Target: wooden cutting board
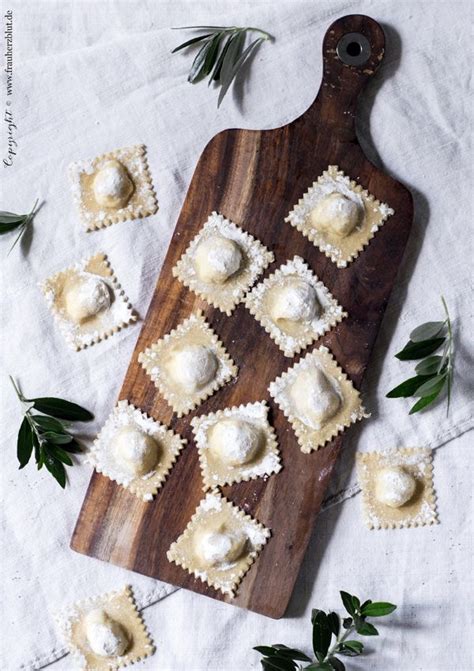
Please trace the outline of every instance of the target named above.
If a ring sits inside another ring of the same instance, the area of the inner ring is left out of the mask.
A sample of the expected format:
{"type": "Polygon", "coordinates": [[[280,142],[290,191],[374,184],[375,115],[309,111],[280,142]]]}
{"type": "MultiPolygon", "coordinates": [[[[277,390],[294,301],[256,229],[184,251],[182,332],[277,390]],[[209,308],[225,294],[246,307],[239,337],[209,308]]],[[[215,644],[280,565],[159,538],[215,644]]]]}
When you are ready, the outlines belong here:
{"type": "Polygon", "coordinates": [[[224,487],[225,496],[272,530],[272,537],[244,579],[232,603],[277,619],[284,614],[343,440],[350,439],[351,430],[311,455],[301,453],[289,424],[270,397],[267,384],[296,362],[284,356],[242,304],[228,317],[205,303],[173,277],[171,269],[214,209],[246,230],[275,252],[275,260],[265,276],[296,254],[301,255],[350,315],[317,343],[327,344],[356,387],[360,387],[404,250],[412,221],[412,197],[405,187],[373,166],[363,154],[355,132],[356,103],[360,93],[379,67],[384,55],[384,35],[380,26],[368,16],[352,15],[335,20],[325,35],[323,46],[323,79],[317,98],[303,115],[280,129],[257,131],[234,129],[221,132],[210,141],[199,159],[142,329],[120,393],[120,399],[125,399],[179,433],[189,441],[154,502],[144,503],[102,475],[93,474],[71,542],[74,550],[226,602],[227,598],[167,560],[166,551],[184,529],[203,495],[197,451],[192,439],[190,421],[195,414],[204,414],[229,406],[266,399],[271,405],[270,420],[277,432],[284,468],[278,475],[224,487]],[[237,381],[224,387],[193,412],[178,421],[137,360],[138,354],[180,323],[195,309],[201,309],[240,369],[237,381]],[[332,163],[396,211],[354,262],[340,269],[283,219],[311,184],[332,163]]]}

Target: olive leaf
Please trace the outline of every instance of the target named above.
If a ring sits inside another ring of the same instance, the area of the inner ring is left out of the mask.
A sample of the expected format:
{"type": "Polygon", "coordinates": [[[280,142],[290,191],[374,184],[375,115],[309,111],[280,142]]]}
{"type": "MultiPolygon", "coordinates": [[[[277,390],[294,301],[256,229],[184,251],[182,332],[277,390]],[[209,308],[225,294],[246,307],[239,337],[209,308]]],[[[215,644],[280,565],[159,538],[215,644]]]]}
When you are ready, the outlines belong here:
{"type": "Polygon", "coordinates": [[[35,415],[35,422],[40,426],[42,430],[47,431],[57,432],[61,433],[66,425],[66,423],[60,421],[52,417],[45,416],[41,415],[35,415]]]}
{"type": "Polygon", "coordinates": [[[445,326],[446,322],[444,321],[438,321],[434,322],[428,322],[421,325],[414,329],[410,334],[410,340],[416,343],[432,339],[439,335],[445,326]]]}
{"type": "Polygon", "coordinates": [[[327,654],[330,644],[332,636],[332,633],[328,622],[326,613],[320,610],[316,611],[313,610],[314,617],[312,618],[313,622],[313,649],[316,656],[319,652],[323,659],[327,654]]]}
{"type": "Polygon", "coordinates": [[[372,602],[361,607],[361,613],[363,616],[378,617],[387,615],[392,613],[396,608],[396,606],[390,603],[384,602],[378,602],[372,603],[372,602]]]}
{"type": "Polygon", "coordinates": [[[188,75],[188,82],[194,84],[209,76],[208,86],[214,81],[220,88],[217,105],[219,107],[228,90],[237,76],[243,73],[243,67],[255,50],[266,40],[273,41],[273,37],[267,32],[255,27],[249,27],[195,26],[189,26],[174,29],[204,31],[204,33],[188,40],[173,49],[171,53],[176,53],[192,47],[199,47],[188,75]],[[258,33],[261,35],[244,49],[246,38],[249,33],[258,33]]]}
{"type": "Polygon", "coordinates": [[[441,298],[446,317],[444,321],[437,321],[427,322],[414,329],[410,334],[410,339],[403,349],[395,355],[400,361],[422,359],[415,367],[416,375],[402,382],[386,394],[387,398],[414,397],[420,398],[411,408],[409,414],[414,414],[430,406],[440,395],[443,390],[447,388],[447,413],[449,411],[454,370],[454,341],[452,325],[445,298],[441,298]],[[442,355],[433,354],[442,346],[443,346],[442,355]]]}
{"type": "Polygon", "coordinates": [[[58,460],[67,465],[72,466],[73,466],[73,462],[71,458],[68,453],[57,446],[56,446],[54,450],[54,452],[53,456],[58,460]]]}
{"type": "Polygon", "coordinates": [[[435,393],[439,389],[440,392],[446,382],[447,372],[440,375],[433,377],[420,386],[413,395],[421,397],[425,397],[430,396],[435,393]]]}
{"type": "Polygon", "coordinates": [[[206,34],[199,36],[193,38],[183,43],[177,47],[172,50],[171,53],[175,53],[179,51],[192,45],[196,44],[201,41],[208,38],[210,35],[210,33],[206,33],[206,34]]]}
{"type": "Polygon", "coordinates": [[[413,396],[418,389],[427,381],[432,378],[429,376],[421,375],[417,375],[416,377],[410,378],[399,385],[390,391],[386,396],[387,398],[391,398],[408,397],[413,396]]]}
{"type": "Polygon", "coordinates": [[[351,595],[344,591],[341,591],[340,594],[343,604],[348,613],[353,616],[354,615],[354,611],[352,599],[351,595]]]}
{"type": "Polygon", "coordinates": [[[412,407],[409,412],[410,415],[414,414],[422,410],[428,406],[436,400],[440,393],[443,387],[441,386],[438,390],[429,396],[423,397],[418,400],[412,407]]]}
{"type": "Polygon", "coordinates": [[[416,365],[415,371],[418,376],[429,375],[434,375],[443,368],[443,357],[438,355],[434,355],[428,357],[416,365]]]}
{"type": "Polygon", "coordinates": [[[59,398],[49,397],[41,397],[43,398],[26,399],[27,402],[31,402],[36,410],[56,418],[65,420],[86,422],[91,420],[95,417],[89,411],[76,404],[59,398]]]}
{"type": "Polygon", "coordinates": [[[218,106],[219,108],[224,97],[239,71],[247,60],[250,58],[251,53],[257,49],[259,45],[263,42],[264,38],[257,38],[251,43],[239,57],[231,69],[226,75],[225,80],[223,74],[221,88],[218,99],[218,106]]]}
{"type": "Polygon", "coordinates": [[[15,246],[19,241],[29,226],[38,210],[37,211],[38,200],[36,200],[31,211],[27,214],[17,214],[5,211],[0,211],[0,235],[6,234],[14,230],[18,230],[18,234],[10,248],[7,255],[9,255],[15,246]]]}
{"type": "Polygon", "coordinates": [[[378,630],[370,623],[364,621],[362,622],[356,626],[356,630],[359,635],[367,636],[378,635],[378,630]]]}
{"type": "Polygon", "coordinates": [[[346,667],[337,655],[353,657],[363,654],[364,646],[361,641],[349,639],[350,635],[355,631],[363,636],[373,636],[378,635],[378,631],[371,623],[367,621],[367,617],[382,617],[390,614],[396,609],[396,605],[386,602],[374,602],[367,600],[361,604],[360,598],[341,590],[340,595],[345,608],[353,617],[343,619],[343,630],[341,631],[339,614],[332,612],[327,613],[319,609],[313,609],[311,615],[313,634],[312,640],[315,659],[311,660],[304,652],[279,644],[257,646],[253,648],[262,655],[261,664],[264,671],[297,671],[301,669],[308,671],[324,670],[329,671],[345,671],[346,667]],[[297,666],[297,661],[310,662],[308,666],[297,666]]]}
{"type": "Polygon", "coordinates": [[[327,617],[328,625],[332,632],[336,637],[339,635],[340,629],[340,619],[336,612],[330,612],[327,617]]]}
{"type": "Polygon", "coordinates": [[[50,442],[50,443],[55,444],[62,445],[71,442],[73,438],[70,434],[60,434],[52,432],[46,432],[41,434],[43,439],[50,442]]]}
{"type": "Polygon", "coordinates": [[[20,469],[27,465],[31,457],[33,449],[33,434],[29,423],[27,417],[24,417],[21,424],[17,440],[17,457],[20,464],[20,469]]]}
{"type": "Polygon", "coordinates": [[[438,337],[436,338],[415,342],[410,340],[401,351],[394,355],[401,361],[421,359],[436,351],[445,341],[445,337],[438,337]]]}
{"type": "Polygon", "coordinates": [[[359,656],[363,651],[364,647],[362,643],[358,641],[354,640],[346,640],[341,646],[338,652],[343,655],[348,656],[359,656]]]}
{"type": "Polygon", "coordinates": [[[65,467],[75,465],[70,454],[78,453],[83,450],[69,430],[69,423],[61,420],[80,421],[90,421],[93,417],[92,413],[76,404],[62,399],[51,397],[44,397],[33,399],[26,399],[21,392],[12,377],[9,377],[19,400],[24,406],[24,414],[17,438],[17,458],[21,469],[29,462],[33,451],[38,470],[45,466],[61,487],[65,487],[67,479],[65,467]],[[35,411],[45,413],[37,415],[35,411]]]}
{"type": "Polygon", "coordinates": [[[66,473],[64,465],[59,460],[48,454],[47,453],[44,459],[44,464],[49,472],[50,472],[64,490],[66,483],[66,473]]]}
{"type": "Polygon", "coordinates": [[[289,658],[293,660],[304,661],[311,661],[311,659],[304,653],[299,650],[291,648],[282,644],[274,644],[273,649],[281,656],[289,658]]]}

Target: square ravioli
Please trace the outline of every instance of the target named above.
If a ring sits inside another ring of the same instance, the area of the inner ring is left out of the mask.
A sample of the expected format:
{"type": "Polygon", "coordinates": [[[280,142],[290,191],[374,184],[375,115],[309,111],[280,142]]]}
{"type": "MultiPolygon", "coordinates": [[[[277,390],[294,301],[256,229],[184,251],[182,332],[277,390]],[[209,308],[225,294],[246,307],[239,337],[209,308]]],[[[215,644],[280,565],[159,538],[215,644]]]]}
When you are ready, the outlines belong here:
{"type": "Polygon", "coordinates": [[[404,448],[383,452],[359,453],[357,457],[357,468],[359,483],[361,487],[364,517],[368,527],[372,529],[414,527],[438,523],[435,493],[433,483],[432,453],[430,449],[422,448],[404,448]]]}
{"type": "Polygon", "coordinates": [[[358,255],[374,236],[377,231],[394,211],[386,204],[380,202],[359,184],[345,175],[338,167],[331,165],[308,190],[285,219],[305,236],[339,267],[345,267],[358,255]]]}
{"type": "Polygon", "coordinates": [[[72,163],[69,168],[69,173],[74,200],[79,210],[80,217],[87,231],[101,228],[117,222],[149,216],[155,213],[158,207],[146,157],[146,149],[144,145],[135,145],[106,153],[90,160],[83,160],[72,163]]]}
{"type": "Polygon", "coordinates": [[[78,263],[73,266],[45,280],[40,286],[50,308],[67,342],[76,350],[80,350],[110,336],[132,322],[136,321],[137,317],[113,272],[105,254],[99,253],[78,263]]]}
{"type": "Polygon", "coordinates": [[[178,418],[188,413],[237,375],[238,370],[215,333],[206,322],[201,312],[197,311],[184,321],[175,329],[153,344],[138,356],[138,360],[151,378],[163,397],[177,414],[178,418]]]}
{"type": "Polygon", "coordinates": [[[229,315],[258,277],[274,259],[273,254],[260,242],[235,224],[213,211],[202,228],[192,241],[173,269],[173,273],[183,284],[216,308],[229,315]]]}
{"type": "Polygon", "coordinates": [[[292,260],[288,261],[252,290],[245,298],[245,305],[287,357],[292,357],[332,328],[347,315],[326,287],[313,273],[301,257],[295,256],[292,260]]]}
{"type": "Polygon", "coordinates": [[[326,347],[322,346],[310,353],[272,382],[269,387],[270,393],[292,425],[302,452],[307,453],[319,449],[356,421],[368,416],[365,412],[359,394],[326,347]]]}
{"type": "Polygon", "coordinates": [[[135,604],[131,588],[127,586],[124,590],[112,592],[78,602],[72,605],[63,616],[58,616],[58,625],[71,653],[81,671],[114,671],[139,661],[153,654],[154,646],[135,604]]]}
{"type": "Polygon", "coordinates": [[[116,482],[144,501],[150,501],[163,484],[179,453],[186,444],[185,440],[123,399],[118,402],[96,439],[86,461],[93,465],[96,471],[116,482]]]}
{"type": "Polygon", "coordinates": [[[168,560],[182,567],[197,578],[225,594],[235,596],[236,589],[270,536],[270,531],[223,497],[217,492],[208,493],[200,503],[184,532],[170,547],[167,554],[168,560]]]}
{"type": "Polygon", "coordinates": [[[263,401],[223,409],[215,413],[194,417],[191,423],[199,453],[200,464],[205,490],[224,485],[271,475],[281,470],[280,457],[275,433],[268,421],[268,405],[263,401]]]}

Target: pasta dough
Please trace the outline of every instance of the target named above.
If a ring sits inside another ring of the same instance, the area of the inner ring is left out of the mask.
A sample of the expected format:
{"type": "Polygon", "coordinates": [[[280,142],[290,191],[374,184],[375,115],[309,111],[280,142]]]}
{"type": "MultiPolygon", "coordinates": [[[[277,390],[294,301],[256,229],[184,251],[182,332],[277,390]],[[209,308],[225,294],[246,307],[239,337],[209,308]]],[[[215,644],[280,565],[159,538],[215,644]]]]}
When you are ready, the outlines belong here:
{"type": "Polygon", "coordinates": [[[336,165],[330,165],[307,190],[294,206],[285,219],[306,237],[339,267],[345,267],[354,260],[368,244],[383,224],[395,211],[387,204],[378,200],[358,183],[346,175],[336,165]]]}
{"type": "Polygon", "coordinates": [[[189,344],[177,346],[171,354],[168,364],[169,373],[173,381],[187,393],[194,393],[206,386],[214,378],[217,371],[218,363],[214,352],[205,345],[199,344],[187,343],[189,344]]]}
{"type": "Polygon", "coordinates": [[[96,654],[102,657],[122,656],[125,652],[128,646],[128,636],[121,624],[110,618],[102,608],[96,608],[87,613],[84,618],[84,623],[87,641],[92,651],[96,654]]]}
{"type": "Polygon", "coordinates": [[[259,450],[262,436],[258,427],[242,419],[234,418],[226,418],[217,422],[211,429],[209,433],[209,449],[219,458],[224,462],[232,466],[239,466],[247,463],[253,459],[259,450]]]}
{"type": "Polygon", "coordinates": [[[106,421],[95,441],[87,457],[87,462],[93,465],[96,471],[116,482],[144,501],[150,501],[164,482],[176,459],[186,442],[173,432],[125,400],[120,400],[106,421]]]}
{"type": "Polygon", "coordinates": [[[388,466],[378,471],[375,478],[375,496],[378,501],[392,508],[399,508],[410,501],[415,493],[416,485],[416,481],[412,474],[403,469],[401,466],[388,466]]]}
{"type": "Polygon", "coordinates": [[[203,563],[205,567],[222,567],[233,563],[241,557],[244,551],[247,539],[241,530],[228,530],[223,523],[218,528],[197,532],[194,539],[194,546],[197,558],[203,563]]]}
{"type": "Polygon", "coordinates": [[[271,294],[270,299],[270,312],[272,317],[275,321],[286,320],[293,322],[303,322],[308,323],[320,315],[321,307],[318,301],[314,287],[304,280],[296,277],[287,277],[285,284],[281,286],[277,285],[270,290],[271,294]]]}
{"type": "Polygon", "coordinates": [[[139,353],[138,360],[151,378],[162,395],[179,417],[189,412],[238,374],[238,370],[215,333],[206,322],[200,310],[191,315],[170,332],[139,353]]]}
{"type": "Polygon", "coordinates": [[[131,587],[88,598],[70,605],[64,613],[58,617],[58,623],[68,649],[74,661],[68,664],[68,668],[80,669],[84,671],[116,671],[150,656],[154,651],[154,646],[147,632],[143,621],[136,608],[131,587]]]}
{"type": "Polygon", "coordinates": [[[276,271],[253,288],[245,298],[245,304],[248,309],[287,357],[292,357],[339,323],[347,315],[325,286],[312,271],[301,257],[296,256],[282,265],[276,271]]]}
{"type": "Polygon", "coordinates": [[[195,255],[195,264],[197,275],[202,281],[217,284],[223,284],[240,269],[243,260],[241,251],[237,243],[233,240],[221,236],[215,235],[202,240],[198,246],[195,255]]]}
{"type": "Polygon", "coordinates": [[[153,438],[134,426],[127,425],[119,429],[116,435],[114,448],[117,460],[122,467],[134,476],[143,476],[153,470],[156,465],[158,460],[159,448],[157,443],[153,438]]]}
{"type": "Polygon", "coordinates": [[[113,334],[137,319],[137,317],[112,270],[105,254],[98,253],[46,279],[41,286],[45,298],[66,340],[76,351],[92,345],[113,334]]]}
{"type": "Polygon", "coordinates": [[[297,415],[302,422],[314,429],[320,429],[329,419],[333,417],[340,407],[341,401],[333,386],[324,372],[318,367],[312,366],[305,370],[301,370],[297,376],[289,391],[290,398],[294,404],[297,415]]]}
{"type": "Polygon", "coordinates": [[[134,185],[124,165],[116,160],[109,160],[100,168],[94,178],[93,185],[93,190],[95,199],[100,206],[119,209],[125,206],[129,200],[134,190],[134,185]]]}
{"type": "Polygon", "coordinates": [[[280,457],[275,433],[268,420],[268,405],[263,400],[248,404],[226,408],[213,413],[194,417],[191,422],[196,445],[198,449],[200,465],[205,490],[225,485],[271,475],[281,470],[280,457]]]}
{"type": "Polygon", "coordinates": [[[212,212],[202,227],[191,241],[172,270],[173,276],[177,278],[188,288],[216,308],[229,315],[242,300],[257,278],[274,259],[273,254],[259,241],[235,224],[216,212],[212,212]]]}
{"type": "Polygon", "coordinates": [[[94,230],[119,222],[147,216],[155,213],[157,209],[157,202],[148,166],[145,145],[135,145],[114,150],[89,160],[80,160],[70,164],[69,171],[73,198],[78,208],[80,217],[87,230],[94,230]]]}
{"type": "Polygon", "coordinates": [[[340,193],[334,192],[324,196],[310,213],[310,222],[313,227],[322,231],[328,232],[342,238],[350,235],[357,225],[361,214],[360,209],[355,201],[340,193]]]}
{"type": "Polygon", "coordinates": [[[356,421],[368,417],[362,404],[360,395],[337,363],[327,347],[321,346],[309,353],[291,368],[275,379],[269,386],[270,393],[288,419],[297,437],[301,450],[305,453],[309,453],[322,447],[356,421]]]}
{"type": "Polygon", "coordinates": [[[437,524],[436,496],[433,484],[432,450],[424,448],[399,448],[377,452],[363,452],[357,454],[357,475],[362,492],[363,514],[368,527],[372,529],[406,528],[437,524]]]}
{"type": "Polygon", "coordinates": [[[76,276],[71,284],[65,291],[65,308],[68,315],[75,323],[80,324],[110,307],[111,303],[111,292],[106,282],[96,275],[85,273],[81,273],[76,276]]]}

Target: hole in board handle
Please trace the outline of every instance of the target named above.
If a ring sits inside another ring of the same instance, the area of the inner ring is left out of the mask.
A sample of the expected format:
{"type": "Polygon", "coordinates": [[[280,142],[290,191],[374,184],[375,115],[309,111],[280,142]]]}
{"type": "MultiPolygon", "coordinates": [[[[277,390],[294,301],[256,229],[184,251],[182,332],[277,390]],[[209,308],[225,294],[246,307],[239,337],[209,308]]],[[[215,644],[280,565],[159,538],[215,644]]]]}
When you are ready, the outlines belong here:
{"type": "Polygon", "coordinates": [[[337,45],[336,50],[338,56],[342,62],[348,65],[359,66],[367,62],[371,55],[371,48],[368,40],[362,33],[346,33],[339,41],[337,45]]]}

